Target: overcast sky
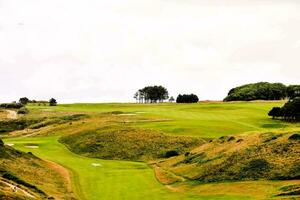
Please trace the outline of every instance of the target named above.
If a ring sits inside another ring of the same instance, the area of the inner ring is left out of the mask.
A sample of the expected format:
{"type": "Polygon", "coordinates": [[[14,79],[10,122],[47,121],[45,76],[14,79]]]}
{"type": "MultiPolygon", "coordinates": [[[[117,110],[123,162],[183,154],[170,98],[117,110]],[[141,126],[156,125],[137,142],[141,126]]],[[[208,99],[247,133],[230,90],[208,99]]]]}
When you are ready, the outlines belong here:
{"type": "Polygon", "coordinates": [[[300,84],[300,0],[294,0],[41,0],[0,0],[0,102],[7,102],[17,100],[23,95],[33,99],[48,99],[53,96],[60,102],[123,102],[132,101],[134,92],[143,86],[155,84],[161,84],[168,88],[170,94],[176,97],[178,93],[196,93],[201,100],[210,99],[215,100],[224,98],[230,88],[241,84],[260,81],[281,82],[288,84],[300,84]]]}

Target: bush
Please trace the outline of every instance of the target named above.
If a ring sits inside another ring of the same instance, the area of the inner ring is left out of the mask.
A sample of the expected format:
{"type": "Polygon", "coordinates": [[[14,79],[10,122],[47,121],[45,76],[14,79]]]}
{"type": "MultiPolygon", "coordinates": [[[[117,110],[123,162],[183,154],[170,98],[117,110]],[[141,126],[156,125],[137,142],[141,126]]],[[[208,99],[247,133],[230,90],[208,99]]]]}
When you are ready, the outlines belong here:
{"type": "Polygon", "coordinates": [[[0,147],[4,146],[4,142],[0,139],[0,147]]]}
{"type": "Polygon", "coordinates": [[[28,114],[29,112],[29,110],[25,107],[23,107],[19,109],[17,113],[20,114],[28,114]]]}
{"type": "Polygon", "coordinates": [[[166,151],[168,152],[164,153],[163,157],[166,158],[175,157],[173,156],[177,156],[180,154],[175,150],[169,150],[171,151],[166,151]]]}
{"type": "Polygon", "coordinates": [[[260,177],[261,174],[269,169],[270,165],[269,164],[266,160],[262,159],[253,159],[242,168],[242,176],[246,177],[257,178],[255,177],[260,177]]]}
{"type": "Polygon", "coordinates": [[[294,134],[292,135],[287,139],[292,140],[300,140],[300,134],[294,134]]]}
{"type": "Polygon", "coordinates": [[[197,103],[199,100],[198,96],[193,94],[182,94],[184,95],[179,94],[176,100],[176,103],[197,103]]]}
{"type": "Polygon", "coordinates": [[[2,103],[4,104],[0,104],[0,108],[9,109],[21,109],[19,108],[23,107],[23,105],[19,103],[2,103]]]}

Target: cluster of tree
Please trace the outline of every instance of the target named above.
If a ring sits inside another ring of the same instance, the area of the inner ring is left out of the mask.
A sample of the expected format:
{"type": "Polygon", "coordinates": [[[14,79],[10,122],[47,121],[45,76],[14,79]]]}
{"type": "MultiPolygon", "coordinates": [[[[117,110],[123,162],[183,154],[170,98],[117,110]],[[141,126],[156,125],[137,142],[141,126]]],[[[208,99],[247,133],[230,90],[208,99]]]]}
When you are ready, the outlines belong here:
{"type": "Polygon", "coordinates": [[[9,109],[19,109],[23,107],[23,104],[19,103],[2,103],[1,105],[0,103],[0,108],[9,109]]]}
{"type": "Polygon", "coordinates": [[[57,105],[57,101],[53,98],[52,98],[48,101],[38,100],[40,101],[35,100],[31,100],[26,97],[23,97],[19,99],[19,104],[26,105],[29,103],[31,103],[41,105],[45,105],[49,104],[51,106],[55,106],[57,105]]]}
{"type": "Polygon", "coordinates": [[[153,103],[162,102],[167,99],[169,98],[168,90],[165,87],[161,86],[148,86],[141,89],[140,89],[135,93],[134,97],[138,103],[153,103]]]}
{"type": "Polygon", "coordinates": [[[179,94],[176,100],[176,103],[197,103],[199,100],[198,96],[194,94],[182,94],[184,95],[179,94]]]}
{"type": "Polygon", "coordinates": [[[296,97],[292,99],[291,99],[282,107],[273,107],[268,114],[268,115],[273,117],[273,119],[278,118],[280,118],[287,121],[300,121],[300,97],[296,97]]]}
{"type": "Polygon", "coordinates": [[[294,98],[298,96],[299,98],[300,94],[300,85],[294,85],[288,86],[288,87],[281,83],[276,83],[260,82],[258,83],[248,84],[234,88],[229,91],[228,96],[223,100],[226,101],[241,101],[262,100],[279,100],[287,98],[294,98]]]}

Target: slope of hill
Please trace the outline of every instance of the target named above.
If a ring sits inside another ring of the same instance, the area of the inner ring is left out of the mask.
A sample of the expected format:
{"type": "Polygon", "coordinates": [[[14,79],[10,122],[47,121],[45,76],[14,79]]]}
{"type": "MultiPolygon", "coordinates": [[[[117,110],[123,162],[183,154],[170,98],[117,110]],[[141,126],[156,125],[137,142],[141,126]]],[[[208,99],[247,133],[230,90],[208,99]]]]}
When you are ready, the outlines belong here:
{"type": "Polygon", "coordinates": [[[183,136],[168,136],[156,131],[138,128],[134,128],[129,126],[112,125],[110,126],[105,126],[96,130],[89,131],[85,131],[65,136],[60,139],[60,142],[64,143],[69,149],[75,153],[86,156],[106,159],[129,160],[146,160],[164,157],[168,157],[184,153],[206,142],[202,139],[183,136]]]}
{"type": "Polygon", "coordinates": [[[158,166],[162,167],[178,175],[186,178],[190,180],[196,180],[203,183],[229,181],[254,180],[262,179],[271,180],[293,180],[300,179],[300,145],[299,134],[292,134],[288,133],[284,134],[278,134],[267,133],[263,134],[257,134],[249,136],[241,136],[221,137],[199,147],[184,155],[182,155],[158,162],[158,166]]]}
{"type": "Polygon", "coordinates": [[[21,152],[3,144],[2,140],[0,140],[0,199],[45,199],[49,198],[62,199],[74,199],[74,195],[71,190],[70,186],[64,175],[66,175],[62,168],[53,163],[47,162],[40,159],[30,153],[25,153],[21,152]]]}

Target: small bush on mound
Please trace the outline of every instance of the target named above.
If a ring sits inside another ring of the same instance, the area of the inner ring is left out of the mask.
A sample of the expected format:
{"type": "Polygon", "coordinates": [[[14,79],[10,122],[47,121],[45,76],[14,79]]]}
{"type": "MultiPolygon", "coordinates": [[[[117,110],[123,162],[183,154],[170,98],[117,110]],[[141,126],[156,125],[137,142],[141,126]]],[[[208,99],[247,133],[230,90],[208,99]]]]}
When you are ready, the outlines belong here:
{"type": "Polygon", "coordinates": [[[300,140],[300,134],[294,134],[290,136],[289,139],[290,140],[300,140]]]}
{"type": "Polygon", "coordinates": [[[167,151],[166,153],[163,153],[162,157],[164,158],[168,158],[176,156],[180,155],[179,154],[177,150],[169,150],[171,151],[167,151]]]}
{"type": "Polygon", "coordinates": [[[29,110],[25,107],[23,107],[19,109],[17,113],[20,114],[28,114],[29,112],[29,110]]]}

